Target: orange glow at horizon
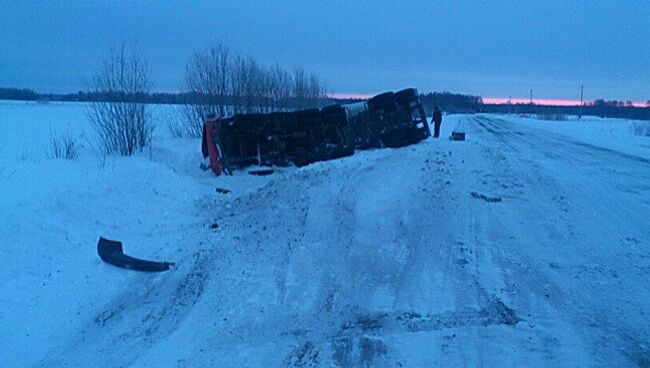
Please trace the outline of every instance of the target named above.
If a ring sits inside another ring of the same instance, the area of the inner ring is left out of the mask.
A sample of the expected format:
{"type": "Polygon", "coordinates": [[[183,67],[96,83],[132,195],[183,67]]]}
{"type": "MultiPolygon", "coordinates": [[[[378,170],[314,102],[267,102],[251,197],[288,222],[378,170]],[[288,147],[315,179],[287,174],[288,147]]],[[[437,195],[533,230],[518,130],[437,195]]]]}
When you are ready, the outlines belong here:
{"type": "MultiPolygon", "coordinates": [[[[553,99],[537,99],[533,98],[532,102],[537,105],[544,105],[551,106],[549,105],[560,106],[579,106],[581,101],[577,100],[553,99]]],[[[490,97],[486,97],[482,99],[484,104],[505,104],[509,103],[516,104],[526,104],[530,103],[530,99],[522,98],[512,98],[490,97]]]]}
{"type": "Polygon", "coordinates": [[[368,99],[374,96],[374,94],[349,93],[331,93],[326,96],[330,98],[341,99],[368,99]]]}

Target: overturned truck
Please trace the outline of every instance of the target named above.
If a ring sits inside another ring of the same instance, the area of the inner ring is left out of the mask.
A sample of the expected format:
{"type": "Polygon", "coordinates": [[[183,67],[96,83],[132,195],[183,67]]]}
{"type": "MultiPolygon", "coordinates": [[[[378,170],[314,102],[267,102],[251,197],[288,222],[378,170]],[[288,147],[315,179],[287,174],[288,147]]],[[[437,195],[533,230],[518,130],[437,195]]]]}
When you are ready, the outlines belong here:
{"type": "Polygon", "coordinates": [[[280,112],[261,114],[236,114],[232,116],[220,118],[209,117],[204,124],[202,144],[203,157],[210,159],[210,167],[217,175],[230,174],[234,170],[253,165],[266,166],[303,166],[315,162],[339,158],[353,155],[355,150],[386,147],[400,147],[416,143],[425,139],[431,135],[424,110],[420,102],[415,87],[395,92],[386,92],[373,97],[366,101],[351,104],[333,105],[320,109],[310,109],[291,112],[280,112]]]}

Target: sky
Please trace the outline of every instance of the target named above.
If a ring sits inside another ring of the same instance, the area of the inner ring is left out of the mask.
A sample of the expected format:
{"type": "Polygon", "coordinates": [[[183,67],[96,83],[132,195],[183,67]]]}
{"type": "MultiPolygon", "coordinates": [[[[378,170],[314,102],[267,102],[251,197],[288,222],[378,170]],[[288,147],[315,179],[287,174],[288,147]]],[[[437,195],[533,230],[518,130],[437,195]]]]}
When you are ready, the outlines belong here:
{"type": "Polygon", "coordinates": [[[74,92],[84,89],[111,48],[123,41],[136,42],[150,66],[155,90],[176,91],[183,89],[185,65],[193,51],[221,43],[234,53],[253,57],[262,64],[269,65],[276,62],[287,69],[302,68],[315,73],[325,80],[329,91],[334,93],[367,95],[414,86],[421,91],[447,91],[479,95],[488,98],[528,98],[532,89],[535,99],[576,100],[580,98],[580,86],[584,85],[585,99],[650,100],[650,1],[559,0],[441,1],[60,1],[0,0],[0,86],[33,88],[40,92],[74,92]]]}

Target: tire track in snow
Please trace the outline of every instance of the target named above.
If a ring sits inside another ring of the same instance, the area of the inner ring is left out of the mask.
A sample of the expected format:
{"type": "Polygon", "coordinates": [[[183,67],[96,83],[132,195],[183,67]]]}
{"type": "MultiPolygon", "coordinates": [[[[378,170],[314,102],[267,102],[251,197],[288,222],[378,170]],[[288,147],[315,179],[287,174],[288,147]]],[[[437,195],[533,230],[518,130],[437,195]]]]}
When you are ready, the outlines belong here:
{"type": "MultiPolygon", "coordinates": [[[[638,181],[648,180],[648,171],[643,168],[646,162],[638,157],[570,140],[558,135],[529,128],[526,133],[517,132],[519,128],[506,120],[478,117],[473,121],[493,139],[505,147],[509,157],[505,160],[494,160],[499,155],[488,146],[483,147],[495,170],[512,170],[508,166],[514,162],[515,172],[523,178],[528,189],[522,194],[538,198],[533,203],[544,203],[543,208],[530,208],[531,214],[538,213],[540,218],[559,216],[552,225],[549,221],[540,222],[538,226],[551,226],[528,236],[528,240],[541,247],[568,241],[580,245],[571,256],[550,264],[546,269],[537,259],[530,258],[517,247],[510,252],[505,249],[496,249],[503,268],[519,269],[516,278],[510,278],[508,289],[521,291],[520,286],[524,285],[532,295],[541,295],[557,310],[558,318],[572,320],[573,328],[589,342],[589,354],[596,364],[610,364],[621,352],[629,361],[642,366],[650,360],[650,353],[644,344],[649,334],[642,326],[631,324],[612,311],[621,309],[617,304],[628,298],[618,291],[610,296],[616,299],[604,298],[611,292],[608,285],[617,284],[621,289],[627,284],[634,289],[640,280],[629,278],[623,283],[617,283],[618,276],[611,277],[608,268],[599,267],[606,274],[593,274],[582,281],[584,271],[571,271],[564,264],[580,263],[605,265],[610,264],[619,270],[611,274],[626,273],[622,258],[614,253],[609,254],[606,246],[600,244],[599,239],[584,253],[585,238],[593,236],[576,220],[585,217],[584,207],[576,207],[575,201],[584,197],[593,203],[602,203],[603,216],[615,219],[612,223],[620,223],[610,234],[639,231],[634,228],[627,228],[635,221],[616,221],[624,205],[615,202],[607,203],[614,198],[597,198],[599,192],[591,193],[595,188],[588,187],[585,177],[597,177],[611,168],[616,168],[617,176],[608,175],[597,183],[605,186],[610,194],[615,194],[622,190],[640,194],[636,189],[640,187],[638,181]],[[562,175],[560,170],[570,167],[574,175],[562,175]],[[600,284],[590,281],[591,277],[606,284],[600,284]],[[602,296],[597,290],[606,291],[602,296]],[[540,197],[550,199],[545,202],[540,197]],[[551,159],[545,162],[543,158],[551,159]]],[[[643,205],[637,202],[626,205],[635,208],[643,205]]],[[[564,246],[553,250],[563,252],[564,246]]],[[[512,174],[502,174],[506,178],[512,174]]],[[[531,244],[521,245],[530,248],[531,244]]],[[[516,305],[522,304],[520,298],[516,305]]],[[[530,214],[521,217],[526,219],[530,214]]]]}
{"type": "MultiPolygon", "coordinates": [[[[384,336],[407,333],[430,332],[467,327],[483,327],[493,325],[511,326],[519,322],[520,318],[498,298],[487,293],[472,275],[468,274],[459,262],[458,248],[454,242],[445,241],[439,248],[422,240],[430,239],[429,226],[421,226],[423,218],[403,219],[394,231],[408,247],[409,251],[402,272],[397,272],[397,278],[391,279],[392,295],[399,297],[402,293],[404,302],[422,292],[421,278],[427,274],[436,270],[440,261],[440,251],[446,252],[445,263],[445,270],[449,272],[451,279],[458,278],[460,287],[469,287],[479,295],[479,301],[483,306],[479,308],[467,307],[468,298],[464,298],[458,310],[436,313],[401,312],[397,311],[388,312],[354,311],[348,322],[327,321],[331,324],[341,324],[340,330],[322,335],[305,335],[284,361],[286,365],[297,366],[317,366],[323,363],[327,357],[331,357],[331,363],[337,366],[363,366],[379,364],[387,361],[397,365],[398,361],[390,347],[383,342],[384,336]]],[[[448,184],[443,177],[436,177],[438,184],[427,179],[417,188],[403,188],[404,193],[409,193],[408,202],[427,209],[426,213],[438,205],[438,197],[433,196],[428,189],[436,185],[442,185],[442,191],[448,184]],[[413,195],[422,192],[421,196],[413,195]]],[[[430,163],[429,167],[440,173],[439,169],[446,162],[432,157],[425,161],[430,163]]],[[[363,186],[353,183],[352,188],[358,192],[363,186]]],[[[354,197],[367,199],[366,195],[356,193],[354,197]]],[[[339,258],[345,254],[338,254],[339,258]]]]}
{"type": "Polygon", "coordinates": [[[101,326],[93,323],[70,348],[43,365],[88,365],[100,355],[107,365],[122,366],[140,363],[140,357],[161,346],[181,329],[200,329],[191,333],[192,353],[184,356],[179,366],[223,365],[229,352],[263,353],[269,360],[278,358],[286,365],[305,366],[398,364],[404,352],[389,343],[392,336],[429,334],[434,339],[439,331],[465,329],[481,331],[491,326],[513,328],[521,318],[501,299],[489,293],[471,271],[473,263],[485,260],[468,256],[455,241],[453,221],[436,220],[437,230],[429,222],[429,216],[444,216],[450,208],[437,191],[451,195],[445,154],[426,145],[401,149],[367,152],[367,161],[344,160],[316,165],[278,176],[273,182],[257,191],[228,203],[229,207],[198,207],[214,215],[221,227],[214,237],[206,237],[205,244],[219,243],[197,255],[194,265],[181,272],[164,276],[123,295],[100,316],[101,326]],[[202,322],[199,326],[183,322],[189,319],[202,322]],[[262,349],[272,343],[272,352],[262,349]],[[463,256],[469,264],[458,263],[463,256]]]}

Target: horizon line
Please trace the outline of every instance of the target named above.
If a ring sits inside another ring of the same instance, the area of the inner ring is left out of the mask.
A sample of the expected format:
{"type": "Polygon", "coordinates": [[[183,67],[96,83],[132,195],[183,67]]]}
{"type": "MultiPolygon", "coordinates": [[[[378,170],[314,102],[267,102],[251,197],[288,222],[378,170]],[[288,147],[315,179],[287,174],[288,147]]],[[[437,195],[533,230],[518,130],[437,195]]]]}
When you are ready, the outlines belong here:
{"type": "MultiPolygon", "coordinates": [[[[566,99],[540,98],[533,98],[532,103],[536,105],[549,106],[580,106],[580,100],[566,99]]],[[[495,104],[529,104],[532,100],[528,98],[481,97],[482,103],[490,105],[495,104]]],[[[353,93],[328,93],[326,97],[342,99],[368,99],[374,96],[373,94],[353,93]]],[[[648,107],[648,103],[640,101],[630,101],[634,107],[648,107]]],[[[581,102],[585,105],[589,105],[598,99],[594,100],[584,100],[581,102]]],[[[628,102],[621,100],[615,100],[617,101],[628,102]]]]}
{"type": "MultiPolygon", "coordinates": [[[[483,104],[493,105],[498,104],[531,104],[531,98],[507,97],[486,97],[476,96],[481,98],[483,104]]],[[[536,105],[547,106],[580,106],[580,100],[572,99],[542,98],[533,98],[532,103],[536,105]]],[[[362,93],[343,93],[331,92],[325,94],[326,97],[336,99],[352,99],[367,100],[378,94],[362,93]]],[[[622,100],[598,98],[591,100],[583,100],[583,105],[589,105],[598,100],[612,101],[631,102],[633,107],[650,107],[649,102],[638,101],[622,100]]],[[[75,92],[60,93],[46,92],[39,92],[35,89],[31,88],[11,87],[0,86],[0,88],[7,89],[30,90],[40,95],[72,95],[81,92],[89,93],[86,91],[79,90],[75,92]]],[[[180,94],[185,92],[177,89],[160,89],[149,93],[161,93],[180,94]]],[[[429,93],[442,93],[430,91],[429,93]]]]}
{"type": "MultiPolygon", "coordinates": [[[[482,100],[484,104],[530,104],[531,102],[536,105],[549,106],[581,106],[581,100],[565,99],[534,98],[532,100],[529,98],[515,98],[493,97],[484,97],[482,100]]],[[[648,106],[647,102],[634,101],[630,101],[634,107],[646,107],[648,106]]],[[[600,98],[595,100],[583,100],[582,105],[590,105],[600,98]]],[[[618,101],[627,102],[629,101],[615,100],[618,101]]]]}

